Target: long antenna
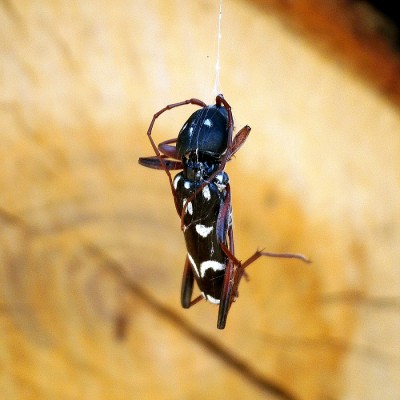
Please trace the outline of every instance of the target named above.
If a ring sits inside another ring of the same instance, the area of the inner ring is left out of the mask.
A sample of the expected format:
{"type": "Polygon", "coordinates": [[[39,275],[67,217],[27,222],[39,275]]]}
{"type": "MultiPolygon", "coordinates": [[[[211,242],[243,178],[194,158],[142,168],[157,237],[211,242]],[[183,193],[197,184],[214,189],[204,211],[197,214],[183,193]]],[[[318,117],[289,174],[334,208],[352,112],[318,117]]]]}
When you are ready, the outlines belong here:
{"type": "Polygon", "coordinates": [[[215,96],[220,93],[221,93],[220,76],[220,53],[221,31],[222,9],[222,0],[219,0],[219,6],[218,25],[217,46],[217,51],[215,69],[215,79],[213,91],[214,96],[215,96]]]}

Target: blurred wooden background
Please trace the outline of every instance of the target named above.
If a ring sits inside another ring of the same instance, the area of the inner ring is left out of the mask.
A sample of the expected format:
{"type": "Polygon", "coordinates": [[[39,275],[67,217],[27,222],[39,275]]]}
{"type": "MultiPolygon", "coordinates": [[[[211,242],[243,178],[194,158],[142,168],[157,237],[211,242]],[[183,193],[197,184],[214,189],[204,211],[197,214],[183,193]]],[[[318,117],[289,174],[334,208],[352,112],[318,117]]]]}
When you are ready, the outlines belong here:
{"type": "MultiPolygon", "coordinates": [[[[250,282],[243,282],[224,331],[216,330],[217,307],[204,302],[189,310],[180,309],[179,295],[185,248],[165,175],[137,166],[138,157],[152,154],[145,132],[153,114],[167,104],[196,96],[212,104],[218,1],[93,1],[80,2],[11,0],[0,2],[0,392],[3,399],[288,399],[398,399],[400,395],[400,271],[400,136],[398,63],[381,41],[357,41],[345,35],[341,8],[320,12],[318,1],[305,1],[297,11],[281,1],[224,1],[221,50],[221,81],[224,95],[232,105],[237,127],[248,124],[253,128],[248,141],[227,168],[232,182],[237,254],[243,260],[259,246],[272,251],[300,251],[313,259],[311,267],[295,261],[263,259],[249,268],[250,282]]],[[[174,137],[194,108],[189,105],[162,115],[153,133],[157,142],[174,137]]]]}

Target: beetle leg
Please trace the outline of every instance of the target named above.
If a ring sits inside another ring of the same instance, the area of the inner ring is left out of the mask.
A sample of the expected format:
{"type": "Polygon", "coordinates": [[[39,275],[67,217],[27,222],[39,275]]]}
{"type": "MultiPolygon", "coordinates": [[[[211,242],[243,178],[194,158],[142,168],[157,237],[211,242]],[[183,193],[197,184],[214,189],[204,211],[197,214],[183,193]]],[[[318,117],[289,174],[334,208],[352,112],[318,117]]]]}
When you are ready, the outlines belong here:
{"type": "Polygon", "coordinates": [[[236,258],[234,254],[234,242],[232,226],[225,227],[229,224],[229,215],[231,207],[230,187],[228,183],[226,187],[227,193],[226,197],[220,208],[217,220],[216,232],[221,248],[229,259],[225,270],[224,281],[220,302],[217,325],[218,329],[224,329],[226,324],[228,313],[232,303],[238,297],[238,288],[242,277],[248,278],[245,269],[259,258],[263,256],[286,258],[295,258],[307,263],[312,262],[303,255],[296,253],[274,253],[261,251],[257,251],[243,263],[236,258]],[[229,249],[225,243],[225,237],[226,228],[228,232],[229,244],[229,249]]]}
{"type": "Polygon", "coordinates": [[[232,295],[234,276],[234,263],[229,259],[225,272],[224,280],[223,289],[222,295],[220,301],[218,314],[217,327],[219,329],[224,329],[225,327],[228,314],[232,301],[232,295]]]}
{"type": "Polygon", "coordinates": [[[250,126],[246,125],[236,134],[233,140],[231,148],[229,150],[229,156],[228,161],[233,157],[235,153],[239,150],[246,140],[251,130],[250,126]]]}
{"type": "Polygon", "coordinates": [[[217,238],[221,247],[228,259],[224,275],[224,281],[220,300],[217,325],[218,329],[224,329],[230,307],[236,295],[235,283],[237,270],[240,265],[240,261],[235,258],[234,253],[234,240],[232,227],[230,223],[231,202],[230,187],[229,182],[226,186],[226,196],[220,207],[217,219],[216,230],[217,238]],[[227,242],[226,238],[228,236],[229,242],[228,240],[229,249],[226,244],[227,242]]]}
{"type": "Polygon", "coordinates": [[[235,258],[233,251],[233,231],[231,226],[229,229],[229,245],[231,250],[226,246],[222,243],[220,244],[222,249],[228,257],[228,261],[227,266],[225,271],[223,288],[219,308],[217,326],[218,329],[224,329],[226,324],[228,313],[232,303],[237,296],[237,290],[238,286],[241,276],[240,272],[241,270],[241,265],[240,261],[235,258]]]}
{"type": "MultiPolygon", "coordinates": [[[[138,161],[140,165],[141,165],[148,168],[156,169],[160,170],[164,168],[159,159],[157,156],[151,156],[149,157],[140,157],[138,161]]],[[[165,167],[169,170],[178,170],[183,168],[183,165],[181,161],[172,160],[167,157],[168,156],[162,155],[161,156],[162,160],[163,159],[165,167]]]]}
{"type": "Polygon", "coordinates": [[[161,151],[160,152],[166,155],[170,158],[177,160],[179,160],[179,158],[177,152],[176,146],[172,146],[169,144],[174,143],[178,142],[177,141],[177,138],[173,138],[160,143],[157,148],[161,151]]]}
{"type": "MultiPolygon", "coordinates": [[[[273,253],[260,251],[256,251],[252,256],[242,263],[238,260],[230,250],[223,244],[220,246],[227,256],[229,261],[225,273],[223,292],[221,298],[217,325],[218,329],[224,329],[231,304],[234,302],[238,295],[238,287],[243,276],[246,277],[245,269],[263,255],[264,256],[286,258],[295,258],[307,263],[312,262],[302,254],[292,253],[273,253]]],[[[230,227],[230,237],[233,236],[232,230],[230,227]]]]}
{"type": "Polygon", "coordinates": [[[169,170],[175,170],[182,169],[183,165],[181,161],[178,157],[176,147],[169,144],[177,142],[177,138],[173,138],[160,143],[157,147],[160,152],[160,156],[140,157],[138,161],[140,165],[150,168],[155,169],[164,169],[160,157],[163,159],[165,167],[169,170]]]}
{"type": "Polygon", "coordinates": [[[166,111],[170,110],[177,107],[189,104],[197,105],[201,107],[206,107],[206,104],[200,100],[193,98],[181,102],[168,105],[153,115],[152,120],[147,131],[147,135],[150,141],[152,147],[158,160],[161,167],[160,169],[164,170],[168,177],[171,189],[174,199],[175,207],[179,214],[178,202],[173,185],[172,176],[167,167],[166,162],[163,158],[151,135],[152,133],[153,127],[157,118],[166,111]]]}
{"type": "MultiPolygon", "coordinates": [[[[216,97],[216,105],[220,107],[222,103],[223,104],[227,112],[228,118],[227,124],[228,130],[228,138],[227,145],[228,149],[231,147],[232,141],[234,122],[230,104],[227,102],[222,94],[218,94],[216,97]]],[[[224,165],[222,169],[224,169],[225,165],[224,165]]],[[[226,162],[228,160],[225,160],[225,164],[226,162]]]]}
{"type": "Polygon", "coordinates": [[[244,270],[246,268],[262,256],[281,258],[293,258],[298,259],[306,263],[311,263],[311,260],[310,260],[305,256],[301,254],[297,253],[278,253],[266,252],[257,250],[254,254],[241,264],[241,268],[244,270]]]}
{"type": "MultiPolygon", "coordinates": [[[[230,185],[228,182],[225,189],[226,191],[226,196],[223,202],[221,203],[217,218],[216,228],[216,232],[217,238],[219,243],[226,243],[226,235],[228,231],[229,227],[230,214],[231,210],[231,196],[230,185]]],[[[234,252],[233,247],[233,236],[232,238],[232,242],[230,245],[230,249],[232,253],[234,252]]]]}

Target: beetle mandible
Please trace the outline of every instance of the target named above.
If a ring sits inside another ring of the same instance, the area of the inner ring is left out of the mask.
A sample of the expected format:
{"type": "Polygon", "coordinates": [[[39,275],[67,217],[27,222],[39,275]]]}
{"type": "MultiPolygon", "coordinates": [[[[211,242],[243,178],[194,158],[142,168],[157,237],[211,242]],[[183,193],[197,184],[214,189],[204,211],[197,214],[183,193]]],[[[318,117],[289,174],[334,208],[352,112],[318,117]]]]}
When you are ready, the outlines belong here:
{"type": "Polygon", "coordinates": [[[235,257],[230,184],[225,168],[226,164],[245,142],[250,132],[250,127],[246,124],[233,138],[233,119],[231,107],[222,94],[217,94],[215,105],[207,105],[199,99],[194,98],[166,106],[154,115],[147,132],[155,156],[139,157],[139,164],[149,168],[164,170],[168,177],[176,209],[181,221],[181,228],[184,234],[187,252],[182,281],[181,302],[183,308],[188,308],[203,299],[215,304],[219,304],[217,326],[220,330],[225,328],[228,313],[232,303],[238,296],[238,287],[247,267],[262,256],[293,258],[299,259],[305,262],[310,262],[304,255],[293,253],[272,253],[258,250],[243,263],[235,257]],[[166,140],[157,146],[152,137],[153,126],[157,118],[166,111],[188,104],[198,105],[200,109],[194,112],[180,130],[177,138],[166,140]],[[202,293],[192,300],[194,280],[202,293]],[[170,170],[182,170],[173,179],[170,170]]]}

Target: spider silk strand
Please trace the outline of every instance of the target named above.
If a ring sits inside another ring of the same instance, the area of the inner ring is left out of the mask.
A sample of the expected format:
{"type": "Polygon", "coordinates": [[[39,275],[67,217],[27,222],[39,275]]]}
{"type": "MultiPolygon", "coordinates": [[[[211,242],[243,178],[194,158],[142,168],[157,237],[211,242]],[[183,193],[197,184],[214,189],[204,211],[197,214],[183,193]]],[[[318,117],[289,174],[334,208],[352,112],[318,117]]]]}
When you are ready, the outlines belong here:
{"type": "Polygon", "coordinates": [[[220,74],[220,54],[221,32],[222,10],[222,0],[219,0],[219,6],[218,23],[217,44],[217,51],[215,69],[215,78],[213,92],[214,96],[215,96],[220,93],[221,93],[220,74]]]}

